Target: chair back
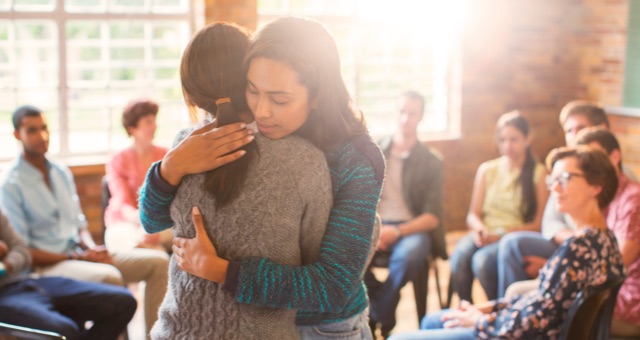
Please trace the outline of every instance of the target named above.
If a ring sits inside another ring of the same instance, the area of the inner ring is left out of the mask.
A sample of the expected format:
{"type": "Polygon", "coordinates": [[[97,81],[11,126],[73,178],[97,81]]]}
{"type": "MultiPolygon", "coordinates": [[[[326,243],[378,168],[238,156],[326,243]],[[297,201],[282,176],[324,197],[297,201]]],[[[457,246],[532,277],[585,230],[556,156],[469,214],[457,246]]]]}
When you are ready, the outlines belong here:
{"type": "Polygon", "coordinates": [[[610,339],[610,326],[618,292],[625,278],[619,278],[619,279],[608,281],[601,285],[593,287],[589,286],[580,291],[571,305],[568,314],[567,318],[564,322],[560,339],[580,339],[589,340],[610,339]]]}

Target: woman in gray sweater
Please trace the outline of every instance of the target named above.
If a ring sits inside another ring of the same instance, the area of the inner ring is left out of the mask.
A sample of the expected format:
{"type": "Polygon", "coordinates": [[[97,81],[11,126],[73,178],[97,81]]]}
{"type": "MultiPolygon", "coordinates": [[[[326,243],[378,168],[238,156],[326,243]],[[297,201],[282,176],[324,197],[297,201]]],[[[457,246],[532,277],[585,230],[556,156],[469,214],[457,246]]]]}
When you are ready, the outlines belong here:
{"type": "MultiPolygon", "coordinates": [[[[331,183],[324,155],[309,142],[294,136],[271,140],[256,133],[254,141],[244,147],[245,156],[235,162],[209,172],[184,177],[171,207],[171,216],[177,237],[194,238],[197,232],[205,233],[215,241],[215,246],[220,255],[228,259],[240,259],[248,257],[266,257],[287,265],[309,264],[316,261],[331,205],[331,183]],[[192,207],[208,210],[200,216],[204,219],[204,229],[196,230],[192,221],[192,207]]],[[[178,269],[179,254],[174,254],[171,261],[168,292],[160,308],[159,318],[150,335],[155,339],[295,339],[299,336],[294,324],[296,311],[237,303],[223,288],[221,284],[188,274],[178,269]]],[[[186,48],[181,65],[181,80],[186,102],[193,114],[198,107],[216,115],[219,126],[240,121],[243,112],[247,112],[244,96],[245,80],[236,76],[242,73],[242,61],[249,43],[248,35],[235,26],[218,23],[204,28],[197,33],[186,48]]],[[[311,105],[306,88],[292,80],[288,98],[302,105],[311,105]]],[[[287,116],[279,128],[296,130],[305,121],[306,117],[287,116]]]]}

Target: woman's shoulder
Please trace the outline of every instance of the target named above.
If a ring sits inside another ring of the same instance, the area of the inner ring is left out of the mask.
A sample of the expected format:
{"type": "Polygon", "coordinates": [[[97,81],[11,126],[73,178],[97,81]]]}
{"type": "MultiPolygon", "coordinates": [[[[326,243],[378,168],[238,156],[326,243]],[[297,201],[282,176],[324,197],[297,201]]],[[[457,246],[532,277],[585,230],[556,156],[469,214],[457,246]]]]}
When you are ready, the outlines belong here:
{"type": "Polygon", "coordinates": [[[278,139],[270,139],[260,134],[256,134],[256,141],[258,146],[260,158],[264,161],[277,164],[288,167],[295,166],[298,168],[312,167],[322,165],[326,165],[326,160],[323,152],[307,140],[300,137],[291,135],[278,139]]]}
{"type": "Polygon", "coordinates": [[[267,151],[274,150],[278,152],[287,151],[294,151],[297,153],[309,153],[313,155],[323,155],[321,150],[316,147],[313,143],[301,137],[293,135],[289,135],[278,139],[270,139],[259,133],[255,135],[255,137],[260,149],[266,149],[267,151]]]}
{"type": "Polygon", "coordinates": [[[609,247],[613,246],[616,241],[615,236],[610,229],[603,230],[603,229],[595,227],[588,227],[582,229],[576,233],[575,237],[571,238],[567,241],[570,246],[574,247],[578,246],[582,246],[590,248],[600,248],[609,247]]]}
{"type": "Polygon", "coordinates": [[[109,160],[110,165],[121,166],[130,163],[133,158],[134,156],[135,158],[135,152],[132,147],[128,147],[119,151],[111,157],[110,162],[109,160]]]}
{"type": "Polygon", "coordinates": [[[498,158],[486,161],[480,164],[478,168],[477,173],[485,177],[485,179],[489,180],[495,177],[499,171],[500,167],[502,163],[502,158],[500,157],[498,158]]]}
{"type": "Polygon", "coordinates": [[[342,145],[335,148],[327,153],[327,157],[332,165],[346,168],[351,167],[367,167],[372,168],[378,178],[382,179],[384,177],[385,165],[384,156],[378,144],[367,134],[361,134],[351,139],[342,145]]]}

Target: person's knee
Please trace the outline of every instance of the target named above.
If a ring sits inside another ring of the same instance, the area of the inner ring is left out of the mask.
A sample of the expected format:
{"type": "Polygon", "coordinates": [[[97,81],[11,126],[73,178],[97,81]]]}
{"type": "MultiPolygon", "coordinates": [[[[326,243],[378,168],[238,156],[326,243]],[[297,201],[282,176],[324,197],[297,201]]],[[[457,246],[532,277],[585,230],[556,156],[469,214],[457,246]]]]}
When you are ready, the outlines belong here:
{"type": "Polygon", "coordinates": [[[158,250],[157,253],[155,251],[153,256],[149,256],[146,260],[145,266],[146,265],[153,269],[153,277],[167,277],[168,273],[169,263],[169,258],[167,254],[158,250]]]}
{"type": "Polygon", "coordinates": [[[70,319],[65,319],[57,318],[56,322],[49,322],[45,327],[43,325],[44,331],[54,332],[63,335],[66,339],[71,340],[76,340],[81,339],[81,331],[77,323],[70,319]]]}
{"type": "Polygon", "coordinates": [[[91,275],[91,282],[96,282],[114,285],[119,286],[124,286],[124,281],[121,272],[117,268],[113,266],[101,266],[100,270],[94,271],[91,275]]]}
{"type": "Polygon", "coordinates": [[[479,278],[485,276],[489,276],[495,272],[496,262],[497,264],[495,257],[491,256],[491,255],[484,252],[476,252],[472,258],[472,270],[475,276],[479,278]]]}
{"type": "Polygon", "coordinates": [[[511,259],[515,257],[520,253],[519,248],[520,250],[520,244],[524,238],[516,233],[509,233],[502,236],[499,242],[499,246],[498,255],[501,259],[505,259],[506,260],[511,259]]]}
{"type": "Polygon", "coordinates": [[[127,316],[128,319],[131,319],[135,313],[137,308],[137,302],[135,298],[127,290],[123,290],[120,294],[117,294],[114,298],[114,305],[118,306],[120,310],[118,315],[127,316]]]}

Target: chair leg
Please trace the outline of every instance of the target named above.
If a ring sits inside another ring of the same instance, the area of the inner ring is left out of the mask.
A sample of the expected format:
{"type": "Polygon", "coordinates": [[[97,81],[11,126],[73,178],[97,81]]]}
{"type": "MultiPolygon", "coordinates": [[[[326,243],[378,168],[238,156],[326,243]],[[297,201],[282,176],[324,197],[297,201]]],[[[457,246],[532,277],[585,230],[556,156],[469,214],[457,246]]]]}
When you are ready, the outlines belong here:
{"type": "Polygon", "coordinates": [[[445,305],[444,303],[444,308],[450,308],[451,306],[451,302],[454,291],[454,286],[453,277],[454,276],[450,275],[449,280],[449,282],[447,294],[447,299],[445,305]]]}
{"type": "Polygon", "coordinates": [[[439,277],[439,273],[437,264],[435,260],[433,261],[432,261],[435,279],[436,287],[438,298],[439,305],[441,309],[443,309],[448,308],[443,301],[442,293],[440,287],[441,287],[439,277]]]}
{"type": "Polygon", "coordinates": [[[413,284],[415,301],[416,305],[418,320],[418,326],[425,315],[427,310],[428,285],[429,265],[429,261],[425,261],[425,268],[416,276],[412,282],[413,284]]]}

